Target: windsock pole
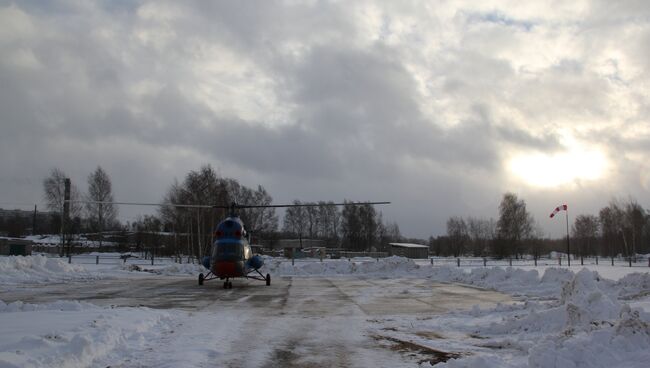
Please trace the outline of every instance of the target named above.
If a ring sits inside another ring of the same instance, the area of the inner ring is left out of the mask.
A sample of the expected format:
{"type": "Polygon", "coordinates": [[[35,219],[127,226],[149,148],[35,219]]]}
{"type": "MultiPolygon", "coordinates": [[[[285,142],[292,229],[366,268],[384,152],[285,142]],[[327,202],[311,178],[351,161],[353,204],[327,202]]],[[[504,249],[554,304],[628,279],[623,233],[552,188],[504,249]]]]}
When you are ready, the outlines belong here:
{"type": "Polygon", "coordinates": [[[570,241],[569,230],[568,211],[568,206],[565,213],[566,217],[566,221],[567,235],[567,264],[569,268],[571,264],[570,259],[570,241]]]}

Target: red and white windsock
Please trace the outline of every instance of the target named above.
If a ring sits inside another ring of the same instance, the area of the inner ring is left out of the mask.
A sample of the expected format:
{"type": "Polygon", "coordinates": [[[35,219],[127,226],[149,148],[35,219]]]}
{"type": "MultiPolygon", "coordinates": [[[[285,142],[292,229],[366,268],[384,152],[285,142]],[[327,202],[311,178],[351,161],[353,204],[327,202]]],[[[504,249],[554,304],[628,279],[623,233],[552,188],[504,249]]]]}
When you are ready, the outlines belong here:
{"type": "Polygon", "coordinates": [[[551,214],[550,213],[550,218],[553,218],[559,211],[564,210],[566,211],[568,209],[568,205],[567,207],[566,203],[555,208],[551,214]]]}

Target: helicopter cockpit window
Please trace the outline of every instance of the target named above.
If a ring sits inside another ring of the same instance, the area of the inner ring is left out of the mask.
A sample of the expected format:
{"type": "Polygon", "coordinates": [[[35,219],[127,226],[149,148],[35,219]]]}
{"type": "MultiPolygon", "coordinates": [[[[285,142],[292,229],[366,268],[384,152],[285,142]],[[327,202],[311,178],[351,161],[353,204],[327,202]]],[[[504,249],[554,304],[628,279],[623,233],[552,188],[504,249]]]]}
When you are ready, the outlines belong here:
{"type": "Polygon", "coordinates": [[[218,258],[229,257],[237,258],[241,258],[242,248],[240,244],[234,243],[224,243],[216,247],[216,255],[218,258]]]}

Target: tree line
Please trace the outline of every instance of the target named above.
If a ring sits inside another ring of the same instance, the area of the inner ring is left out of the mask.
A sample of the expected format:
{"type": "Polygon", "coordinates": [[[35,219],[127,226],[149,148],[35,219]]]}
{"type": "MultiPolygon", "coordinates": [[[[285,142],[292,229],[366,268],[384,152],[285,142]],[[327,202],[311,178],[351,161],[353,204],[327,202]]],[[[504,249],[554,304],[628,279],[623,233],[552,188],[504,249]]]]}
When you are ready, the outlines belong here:
{"type": "MultiPolygon", "coordinates": [[[[400,241],[402,237],[397,222],[384,222],[382,213],[376,211],[373,205],[368,204],[354,205],[344,205],[341,210],[331,202],[304,203],[296,200],[292,203],[298,205],[305,204],[314,206],[296,207],[289,207],[285,212],[283,223],[283,229],[284,235],[296,238],[307,238],[325,240],[327,244],[355,251],[388,251],[389,243],[400,241]]],[[[347,200],[343,203],[353,203],[347,200]]]]}
{"type": "MultiPolygon", "coordinates": [[[[109,174],[99,166],[87,177],[87,191],[83,193],[75,183],[71,183],[69,189],[69,207],[64,212],[66,174],[56,167],[43,181],[43,194],[49,213],[47,220],[40,222],[40,233],[56,234],[62,231],[69,246],[81,234],[100,243],[108,239],[121,250],[148,250],[166,254],[200,256],[208,253],[213,240],[213,231],[216,224],[229,214],[227,209],[175,207],[167,204],[228,206],[233,202],[242,205],[270,205],[273,201],[272,197],[262,185],[250,188],[239,183],[236,179],[221,177],[209,164],[187,173],[182,181],[174,180],[165,193],[155,214],[139,216],[133,221],[122,223],[117,219],[118,211],[117,206],[108,202],[114,202],[112,184],[109,174]]],[[[291,207],[285,210],[281,228],[275,208],[240,208],[237,213],[253,237],[253,242],[271,245],[280,238],[304,238],[324,240],[329,246],[342,247],[359,251],[372,251],[387,250],[388,243],[401,240],[398,223],[384,223],[382,214],[371,205],[334,207],[331,202],[317,202],[315,206],[303,207],[291,207]]],[[[292,204],[304,204],[296,199],[292,204]]],[[[25,235],[19,232],[12,236],[25,235]]]]}
{"type": "MultiPolygon", "coordinates": [[[[184,254],[199,256],[208,253],[212,242],[212,232],[217,223],[228,214],[226,209],[194,208],[180,208],[163,204],[214,205],[226,207],[233,201],[241,205],[270,205],[274,199],[262,185],[252,188],[242,185],[236,179],[221,177],[209,164],[187,173],[182,181],[174,180],[161,200],[162,205],[155,214],[139,216],[133,221],[122,223],[117,219],[118,207],[108,203],[114,201],[110,176],[99,165],[87,178],[87,192],[82,192],[74,182],[69,187],[70,202],[64,227],[60,226],[64,203],[66,174],[60,169],[53,169],[43,181],[43,194],[49,213],[38,213],[34,221],[40,233],[59,233],[62,229],[69,244],[81,233],[101,243],[106,238],[124,250],[135,245],[136,250],[151,249],[168,254],[184,254]]],[[[275,208],[245,208],[237,212],[253,235],[253,243],[272,245],[280,238],[318,239],[333,247],[340,247],[356,251],[388,251],[390,242],[404,242],[427,243],[423,240],[403,238],[397,223],[384,221],[382,214],[371,205],[330,206],[333,202],[306,203],[295,199],[292,204],[312,204],[307,207],[290,207],[285,210],[281,226],[275,208]]],[[[446,235],[428,238],[431,253],[438,256],[489,256],[518,258],[527,255],[539,256],[553,251],[566,252],[566,239],[550,239],[545,237],[526,207],[526,202],[513,193],[505,193],[499,205],[497,219],[453,216],[446,221],[446,235]]],[[[580,256],[631,256],[641,253],[650,253],[650,213],[632,198],[625,200],[612,200],[596,214],[578,214],[571,223],[571,253],[580,256]]],[[[14,217],[0,217],[0,229],[12,236],[23,236],[33,220],[17,213],[14,217]]]]}
{"type": "MultiPolygon", "coordinates": [[[[433,254],[441,256],[453,256],[457,257],[462,255],[481,256],[512,257],[518,258],[525,255],[539,256],[554,251],[566,253],[566,238],[556,239],[547,239],[537,225],[533,216],[527,211],[525,201],[512,193],[505,193],[500,203],[498,219],[450,217],[447,221],[447,231],[445,236],[430,237],[429,244],[433,254]]],[[[650,213],[635,200],[630,198],[626,201],[613,199],[596,214],[578,214],[572,222],[570,233],[570,242],[571,254],[577,256],[594,256],[611,257],[619,255],[628,257],[637,254],[650,254],[650,213]]]]}

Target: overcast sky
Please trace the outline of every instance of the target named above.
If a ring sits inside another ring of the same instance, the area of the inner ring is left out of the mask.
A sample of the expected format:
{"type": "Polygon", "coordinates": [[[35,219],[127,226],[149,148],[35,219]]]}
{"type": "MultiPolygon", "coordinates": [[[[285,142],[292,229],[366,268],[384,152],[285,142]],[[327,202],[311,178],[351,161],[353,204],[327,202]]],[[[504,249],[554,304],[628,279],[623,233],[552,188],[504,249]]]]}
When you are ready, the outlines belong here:
{"type": "MultiPolygon", "coordinates": [[[[595,213],[613,197],[636,199],[647,209],[650,205],[650,8],[647,1],[330,1],[194,1],[52,1],[0,2],[0,207],[11,208],[42,201],[42,180],[54,166],[63,170],[85,192],[87,175],[100,165],[111,175],[116,200],[158,202],[175,178],[182,179],[188,171],[210,163],[222,176],[236,178],[246,186],[264,185],[276,202],[330,200],[393,201],[382,209],[386,220],[398,222],[404,236],[419,237],[444,234],[448,216],[497,217],[499,200],[509,190],[524,199],[543,231],[554,236],[564,233],[564,221],[547,218],[554,206],[568,202],[571,217],[579,213],[595,213]]],[[[120,208],[124,220],[146,210],[120,208]]]]}

